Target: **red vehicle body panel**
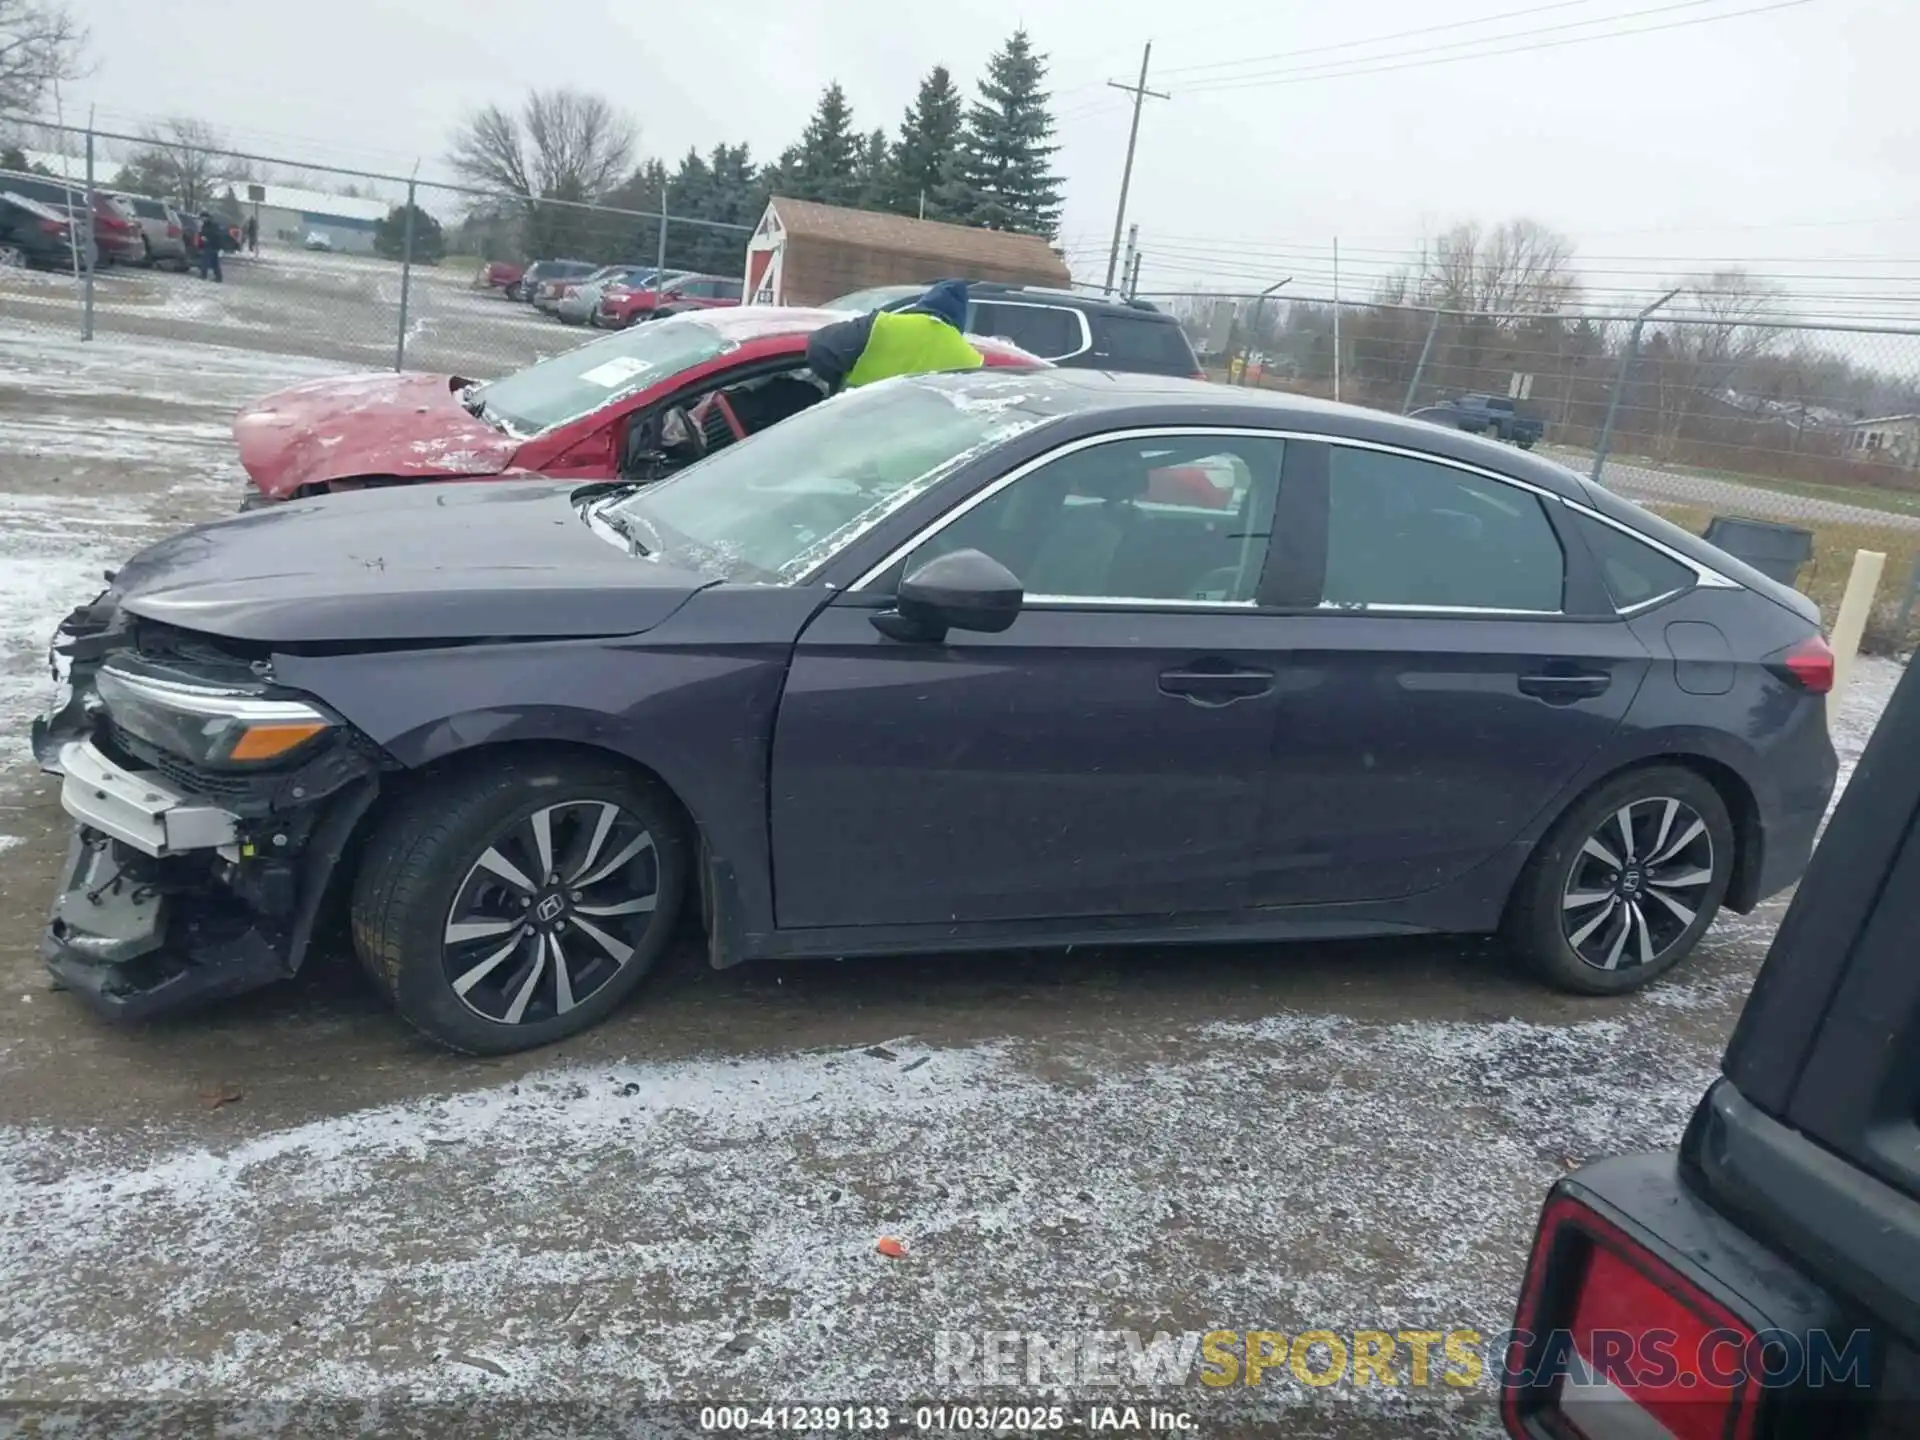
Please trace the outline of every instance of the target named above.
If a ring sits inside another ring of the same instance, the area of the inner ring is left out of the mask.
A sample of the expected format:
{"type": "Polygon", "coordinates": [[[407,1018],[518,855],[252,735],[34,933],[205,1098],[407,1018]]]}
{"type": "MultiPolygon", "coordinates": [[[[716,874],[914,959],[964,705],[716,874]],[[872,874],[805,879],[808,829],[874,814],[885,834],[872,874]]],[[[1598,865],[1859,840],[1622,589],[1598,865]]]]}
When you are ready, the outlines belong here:
{"type": "Polygon", "coordinates": [[[523,277],[525,267],[507,262],[491,262],[480,271],[475,280],[475,288],[486,288],[503,289],[518,282],[523,277]]]}
{"type": "MultiPolygon", "coordinates": [[[[742,304],[739,298],[702,297],[679,293],[671,281],[663,293],[652,288],[630,289],[623,286],[612,286],[603,292],[599,308],[600,323],[607,328],[624,328],[646,318],[663,303],[678,311],[735,308],[742,304]]],[[[715,277],[690,276],[686,279],[706,279],[715,277]]]]}
{"type": "Polygon", "coordinates": [[[104,192],[94,191],[90,197],[94,216],[94,231],[96,243],[103,257],[114,262],[136,262],[146,258],[141,229],[137,219],[122,214],[114,202],[104,192]]]}
{"type": "MultiPolygon", "coordinates": [[[[615,479],[626,418],[684,386],[711,379],[720,384],[733,371],[781,358],[803,365],[808,338],[819,327],[848,317],[838,312],[754,306],[718,321],[736,347],[714,360],[678,372],[542,434],[516,438],[474,417],[459,402],[465,379],[441,374],[373,374],[311,381],[271,394],[240,410],[233,427],[242,465],[262,499],[274,501],[377,482],[507,478],[532,473],[564,479],[615,479]]],[[[1037,368],[1047,363],[1003,341],[972,337],[991,366],[1037,368]]]]}

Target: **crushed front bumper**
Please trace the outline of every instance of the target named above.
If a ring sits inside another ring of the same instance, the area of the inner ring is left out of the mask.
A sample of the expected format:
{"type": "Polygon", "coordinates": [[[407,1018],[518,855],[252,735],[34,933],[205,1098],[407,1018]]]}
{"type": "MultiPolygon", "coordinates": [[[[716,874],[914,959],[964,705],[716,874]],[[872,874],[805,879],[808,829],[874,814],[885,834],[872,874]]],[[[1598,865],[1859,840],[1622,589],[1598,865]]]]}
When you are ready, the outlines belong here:
{"type": "Polygon", "coordinates": [[[137,1020],[250,990],[295,974],[304,956],[326,885],[352,831],[378,789],[371,764],[331,766],[337,782],[297,810],[277,812],[267,803],[217,803],[170,782],[161,772],[125,764],[91,739],[61,745],[62,805],[76,821],[68,856],[39,949],[55,980],[109,1019],[137,1020]]]}

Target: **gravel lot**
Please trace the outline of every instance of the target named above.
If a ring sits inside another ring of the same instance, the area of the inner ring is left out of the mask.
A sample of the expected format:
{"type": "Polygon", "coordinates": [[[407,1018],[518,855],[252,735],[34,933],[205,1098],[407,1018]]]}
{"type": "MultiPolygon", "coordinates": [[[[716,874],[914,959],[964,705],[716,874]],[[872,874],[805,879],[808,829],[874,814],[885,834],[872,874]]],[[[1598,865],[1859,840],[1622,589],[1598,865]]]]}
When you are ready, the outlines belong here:
{"type": "MultiPolygon", "coordinates": [[[[626,1011],[594,1033],[537,1055],[475,1063],[428,1050],[385,1013],[338,950],[316,956],[299,982],[186,1020],[132,1032],[103,1028],[47,987],[33,950],[66,828],[51,788],[28,763],[22,726],[44,698],[44,641],[60,614],[96,589],[98,570],[176,526],[232,510],[240,491],[224,419],[246,397],[333,368],[323,360],[193,345],[0,337],[0,1343],[0,1395],[16,1402],[113,1402],[100,1433],[184,1434],[192,1401],[419,1404],[475,1433],[583,1433],[568,1405],[754,1401],[871,1402],[943,1397],[931,1365],[935,1331],[1499,1329],[1506,1323],[1541,1193],[1567,1166],[1607,1153],[1670,1145],[1709,1078],[1779,911],[1724,921],[1683,976],[1634,999],[1586,1002],[1539,991],[1479,945],[1419,942],[826,963],[708,972],[689,940],[626,1011]],[[874,1253],[883,1234],[906,1243],[904,1260],[874,1253]]],[[[1231,1424],[1228,1394],[1189,1386],[1159,1401],[1207,1417],[1203,1433],[1494,1434],[1487,1392],[1303,1386],[1279,1374],[1231,1424]]],[[[1855,757],[1900,670],[1872,660],[1860,666],[1839,741],[1855,757]]],[[[319,1422],[274,1415],[257,1433],[317,1433],[319,1422]]],[[[985,1395],[1008,1403],[1038,1398],[1021,1387],[985,1395]]]]}

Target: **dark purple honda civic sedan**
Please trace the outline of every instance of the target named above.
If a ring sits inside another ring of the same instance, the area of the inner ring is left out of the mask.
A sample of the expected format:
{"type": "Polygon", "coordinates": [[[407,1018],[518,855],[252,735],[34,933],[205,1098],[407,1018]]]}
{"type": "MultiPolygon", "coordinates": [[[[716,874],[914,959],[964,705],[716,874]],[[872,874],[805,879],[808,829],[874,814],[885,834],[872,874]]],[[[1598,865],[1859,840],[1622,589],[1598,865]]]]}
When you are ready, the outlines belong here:
{"type": "Polygon", "coordinates": [[[329,895],[344,897],[361,960],[407,1020],[446,1046],[492,1053],[545,1043],[600,1021],[637,987],[688,903],[701,907],[712,961],[1020,946],[1499,931],[1552,984],[1593,995],[1630,991],[1682,962],[1722,906],[1745,911],[1801,874],[1836,778],[1823,698],[1833,672],[1811,603],[1703,542],[1543,459],[1416,420],[1188,381],[1061,370],[901,378],[839,396],[653,484],[432,484],[299,502],[198,527],[136,556],[62,630],[80,696],[52,729],[74,840],[42,948],[57,979],[108,1014],[141,1015],[293,974],[329,895]]]}

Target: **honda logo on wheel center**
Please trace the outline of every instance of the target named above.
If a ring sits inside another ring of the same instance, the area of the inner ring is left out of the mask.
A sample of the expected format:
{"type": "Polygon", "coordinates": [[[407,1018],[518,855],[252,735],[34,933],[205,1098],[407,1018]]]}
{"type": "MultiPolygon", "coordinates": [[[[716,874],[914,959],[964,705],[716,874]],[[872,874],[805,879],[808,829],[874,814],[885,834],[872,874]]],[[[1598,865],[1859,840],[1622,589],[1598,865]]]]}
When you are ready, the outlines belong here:
{"type": "Polygon", "coordinates": [[[536,916],[542,923],[549,923],[562,914],[565,908],[565,901],[558,895],[549,895],[541,900],[535,911],[536,916]]]}

